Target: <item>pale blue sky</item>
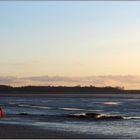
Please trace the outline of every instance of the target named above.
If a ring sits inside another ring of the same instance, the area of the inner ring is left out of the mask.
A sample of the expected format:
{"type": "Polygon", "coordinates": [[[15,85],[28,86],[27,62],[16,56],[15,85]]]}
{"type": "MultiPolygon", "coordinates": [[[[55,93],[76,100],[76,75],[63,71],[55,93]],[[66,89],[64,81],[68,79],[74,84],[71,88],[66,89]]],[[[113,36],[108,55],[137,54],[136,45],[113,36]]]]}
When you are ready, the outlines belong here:
{"type": "Polygon", "coordinates": [[[1,66],[0,75],[5,76],[9,75],[14,76],[34,76],[45,75],[78,76],[101,75],[116,75],[120,74],[122,75],[129,74],[138,75],[140,70],[139,59],[140,61],[140,2],[132,2],[128,1],[118,2],[113,1],[109,2],[105,1],[100,2],[94,1],[79,1],[75,2],[71,1],[61,2],[51,2],[47,1],[37,2],[33,1],[27,2],[18,2],[14,1],[12,2],[0,2],[0,68],[1,66]]]}

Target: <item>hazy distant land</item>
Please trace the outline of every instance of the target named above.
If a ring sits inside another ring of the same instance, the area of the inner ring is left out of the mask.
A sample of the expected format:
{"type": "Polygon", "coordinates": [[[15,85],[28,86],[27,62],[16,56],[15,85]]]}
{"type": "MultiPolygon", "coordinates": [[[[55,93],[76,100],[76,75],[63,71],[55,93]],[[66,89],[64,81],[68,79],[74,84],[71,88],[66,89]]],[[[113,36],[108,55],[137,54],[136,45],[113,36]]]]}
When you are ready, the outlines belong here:
{"type": "Polygon", "coordinates": [[[60,94],[65,95],[63,94],[70,96],[76,96],[76,94],[79,98],[79,94],[81,96],[88,96],[103,95],[108,96],[106,95],[111,95],[116,94],[114,95],[127,94],[140,94],[140,90],[126,90],[122,88],[118,87],[103,87],[87,86],[83,87],[79,86],[70,87],[62,86],[29,86],[19,87],[15,87],[4,85],[0,85],[0,95],[17,95],[15,96],[22,95],[41,95],[60,96],[60,94]]]}

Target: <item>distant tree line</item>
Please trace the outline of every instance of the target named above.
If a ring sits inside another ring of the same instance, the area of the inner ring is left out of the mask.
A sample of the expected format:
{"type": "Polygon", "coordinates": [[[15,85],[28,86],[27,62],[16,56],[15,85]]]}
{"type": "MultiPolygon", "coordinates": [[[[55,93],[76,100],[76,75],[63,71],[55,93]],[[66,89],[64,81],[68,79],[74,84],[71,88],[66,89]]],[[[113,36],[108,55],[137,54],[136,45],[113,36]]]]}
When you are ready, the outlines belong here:
{"type": "Polygon", "coordinates": [[[104,93],[109,92],[120,92],[124,91],[124,89],[120,87],[109,87],[111,86],[106,87],[102,87],[88,86],[80,87],[82,86],[75,86],[71,87],[63,86],[29,86],[19,87],[15,87],[4,85],[0,85],[0,93],[5,92],[32,92],[37,93],[35,92],[40,93],[38,92],[45,93],[58,93],[56,92],[65,93],[79,93],[92,92],[90,93],[95,92],[93,93],[98,92],[104,93]]]}

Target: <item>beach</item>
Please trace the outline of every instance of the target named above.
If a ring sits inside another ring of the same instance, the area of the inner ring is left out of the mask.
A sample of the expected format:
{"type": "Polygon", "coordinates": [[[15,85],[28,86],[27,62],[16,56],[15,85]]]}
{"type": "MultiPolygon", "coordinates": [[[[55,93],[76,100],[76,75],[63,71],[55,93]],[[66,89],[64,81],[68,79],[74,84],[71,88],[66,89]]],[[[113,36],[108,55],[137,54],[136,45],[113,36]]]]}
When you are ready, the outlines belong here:
{"type": "Polygon", "coordinates": [[[127,138],[132,139],[140,138],[139,132],[140,130],[140,121],[139,123],[140,115],[139,111],[140,105],[139,106],[140,98],[140,94],[85,94],[46,94],[48,95],[40,94],[28,94],[28,96],[19,93],[19,94],[8,96],[8,94],[4,95],[1,94],[1,106],[4,112],[4,117],[0,121],[0,139],[9,139],[13,138],[24,139],[22,138],[40,139],[44,138],[45,139],[110,139],[127,138]],[[106,120],[99,120],[81,119],[69,117],[69,116],[79,114],[84,114],[87,113],[95,113],[104,114],[117,115],[122,117],[122,119],[114,120],[110,119],[106,120]]]}
{"type": "Polygon", "coordinates": [[[74,138],[79,139],[91,139],[96,138],[94,139],[103,138],[112,138],[112,136],[96,135],[98,134],[92,135],[80,134],[72,132],[61,131],[57,130],[53,131],[55,130],[42,129],[37,127],[24,125],[12,124],[1,124],[0,122],[0,139],[76,139],[74,138]]]}

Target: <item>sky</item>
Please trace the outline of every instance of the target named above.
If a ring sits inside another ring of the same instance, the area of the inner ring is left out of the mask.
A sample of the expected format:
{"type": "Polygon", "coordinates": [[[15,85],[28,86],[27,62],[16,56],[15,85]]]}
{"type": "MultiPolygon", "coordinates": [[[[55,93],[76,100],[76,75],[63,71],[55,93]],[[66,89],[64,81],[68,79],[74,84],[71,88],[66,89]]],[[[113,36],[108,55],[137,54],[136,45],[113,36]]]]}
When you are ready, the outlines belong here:
{"type": "Polygon", "coordinates": [[[106,75],[139,75],[140,69],[140,16],[140,1],[99,1],[101,2],[93,1],[41,1],[21,1],[23,2],[15,1],[6,1],[8,2],[1,1],[0,4],[0,76],[6,76],[25,77],[49,75],[50,76],[63,76],[74,77],[106,75]]]}

